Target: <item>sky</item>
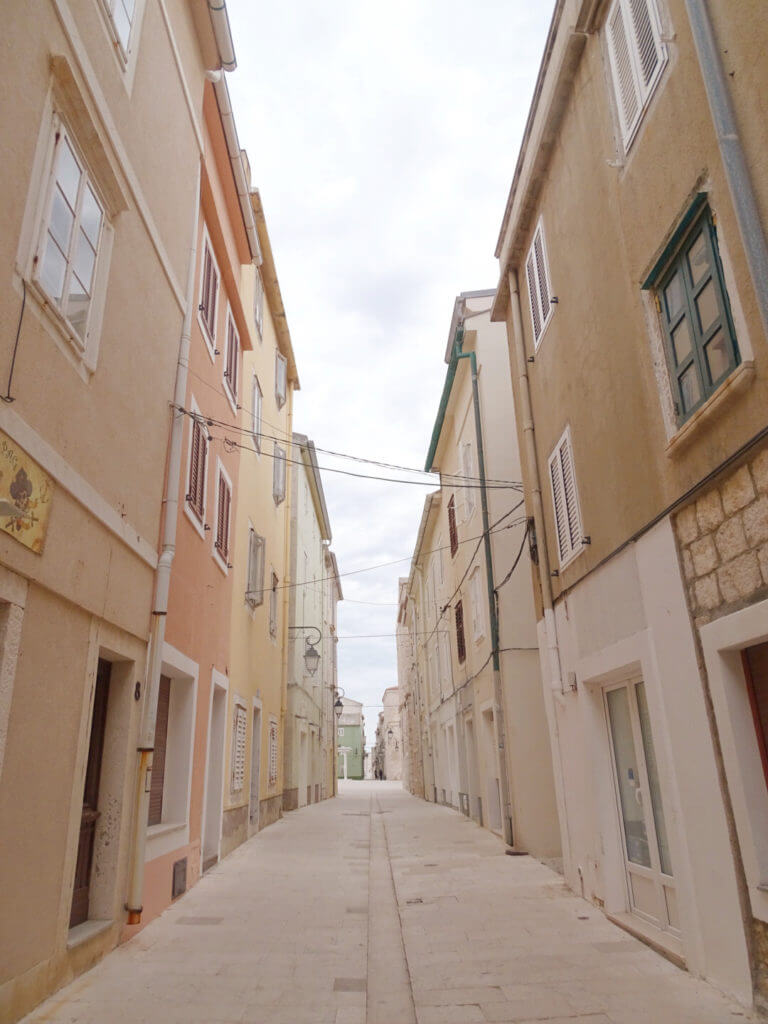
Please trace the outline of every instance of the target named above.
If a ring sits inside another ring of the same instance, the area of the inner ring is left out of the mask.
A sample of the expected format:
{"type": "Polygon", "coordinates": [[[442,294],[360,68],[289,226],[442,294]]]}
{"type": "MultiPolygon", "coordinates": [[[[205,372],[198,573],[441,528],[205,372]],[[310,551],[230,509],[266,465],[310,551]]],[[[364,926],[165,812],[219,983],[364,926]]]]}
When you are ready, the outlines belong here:
{"type": "MultiPolygon", "coordinates": [[[[227,76],[241,145],[248,151],[253,184],[260,189],[301,384],[294,403],[294,429],[309,436],[318,447],[409,467],[423,467],[446,373],[444,358],[454,299],[462,291],[496,287],[498,275],[495,247],[551,15],[554,0],[475,0],[472,6],[452,0],[391,0],[386,5],[348,0],[255,3],[251,0],[226,0],[239,67],[227,76]]],[[[438,480],[369,467],[318,452],[345,601],[339,607],[339,683],[348,697],[364,702],[368,745],[372,741],[383,690],[397,684],[395,636],[398,576],[407,576],[425,497],[438,480]],[[356,479],[330,469],[427,481],[428,486],[356,479]],[[398,559],[403,561],[372,571],[354,571],[398,559]]]]}

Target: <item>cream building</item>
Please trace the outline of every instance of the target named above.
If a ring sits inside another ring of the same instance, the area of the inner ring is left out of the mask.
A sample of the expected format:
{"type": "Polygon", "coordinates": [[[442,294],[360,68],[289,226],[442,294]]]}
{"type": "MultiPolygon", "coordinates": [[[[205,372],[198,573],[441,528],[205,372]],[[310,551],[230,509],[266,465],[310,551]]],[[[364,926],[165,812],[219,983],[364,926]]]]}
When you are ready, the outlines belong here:
{"type": "Polygon", "coordinates": [[[306,436],[294,433],[290,456],[295,463],[291,489],[290,582],[288,601],[287,686],[287,706],[285,722],[283,807],[288,811],[334,796],[328,765],[329,751],[333,748],[334,723],[333,704],[335,699],[336,605],[341,593],[335,559],[330,554],[331,529],[314,444],[306,436]]]}
{"type": "Polygon", "coordinates": [[[418,638],[413,623],[413,605],[408,606],[408,577],[398,579],[398,612],[396,632],[398,688],[401,694],[402,768],[403,787],[413,795],[424,798],[425,794],[424,772],[425,767],[422,743],[422,731],[426,722],[426,716],[422,702],[417,669],[418,638]],[[411,621],[411,629],[405,624],[411,621]]]}
{"type": "Polygon", "coordinates": [[[146,824],[135,819],[136,792],[146,777],[139,770],[140,722],[147,691],[149,638],[154,631],[164,482],[177,360],[195,308],[195,263],[205,72],[234,64],[224,4],[211,11],[203,2],[181,5],[45,0],[4,9],[0,125],[5,157],[0,168],[2,203],[0,319],[6,328],[4,400],[0,407],[0,510],[0,803],[2,931],[0,942],[0,1019],[14,1020],[117,944],[126,922],[136,838],[146,824]]]}
{"type": "Polygon", "coordinates": [[[283,736],[287,694],[288,570],[291,482],[293,477],[292,449],[288,441],[292,434],[293,396],[299,385],[291,340],[260,194],[256,189],[250,195],[262,256],[261,266],[245,265],[241,287],[244,305],[252,312],[256,340],[252,350],[243,352],[243,396],[240,412],[240,463],[233,549],[233,604],[230,641],[226,763],[229,769],[225,780],[222,849],[224,855],[256,832],[282,816],[283,760],[283,736]]]}
{"type": "Polygon", "coordinates": [[[403,776],[403,742],[401,724],[400,692],[398,687],[389,687],[384,692],[382,696],[383,707],[377,732],[377,743],[381,742],[383,776],[385,780],[396,781],[401,781],[403,776]]]}
{"type": "Polygon", "coordinates": [[[426,497],[406,592],[401,594],[398,623],[411,631],[411,650],[400,660],[404,703],[419,702],[424,721],[422,776],[427,798],[453,806],[503,837],[512,847],[551,861],[560,857],[560,845],[548,735],[541,686],[533,603],[528,576],[527,518],[522,508],[520,461],[513,431],[513,406],[506,339],[502,327],[489,323],[493,291],[462,293],[455,302],[446,351],[447,374],[425,468],[441,472],[441,490],[426,497]]]}
{"type": "Polygon", "coordinates": [[[493,317],[507,324],[528,514],[535,520],[537,620],[567,882],[626,928],[746,1003],[768,1001],[768,859],[768,723],[764,711],[768,688],[768,247],[766,243],[768,128],[762,104],[768,85],[768,25],[762,3],[707,4],[698,0],[558,0],[499,237],[500,279],[493,317]]]}

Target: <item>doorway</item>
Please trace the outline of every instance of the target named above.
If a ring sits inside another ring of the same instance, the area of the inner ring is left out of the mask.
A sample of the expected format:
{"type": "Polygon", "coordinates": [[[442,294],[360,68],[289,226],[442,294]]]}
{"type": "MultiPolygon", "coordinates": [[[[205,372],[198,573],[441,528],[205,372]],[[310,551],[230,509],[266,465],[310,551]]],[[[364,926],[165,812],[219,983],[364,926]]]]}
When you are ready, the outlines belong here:
{"type": "Polygon", "coordinates": [[[205,806],[202,846],[203,873],[219,861],[223,806],[223,800],[225,728],[227,703],[227,687],[216,681],[217,672],[213,677],[210,710],[206,775],[205,806]]]}
{"type": "Polygon", "coordinates": [[[93,860],[96,825],[99,815],[98,803],[107,715],[111,669],[111,663],[99,658],[98,663],[94,696],[88,755],[83,796],[73,894],[69,927],[73,928],[89,919],[90,888],[93,860]]]}
{"type": "Polygon", "coordinates": [[[632,912],[660,929],[679,935],[679,923],[676,888],[673,872],[645,686],[641,679],[605,690],[605,704],[612,757],[617,806],[624,846],[624,861],[629,907],[632,912]]]}
{"type": "Polygon", "coordinates": [[[251,746],[251,763],[249,809],[249,822],[251,831],[256,832],[259,827],[260,793],[260,768],[261,746],[261,708],[253,707],[251,746]]]}
{"type": "Polygon", "coordinates": [[[483,739],[485,770],[487,822],[490,829],[501,835],[502,827],[500,789],[497,768],[495,724],[493,710],[489,709],[482,712],[483,739]]]}

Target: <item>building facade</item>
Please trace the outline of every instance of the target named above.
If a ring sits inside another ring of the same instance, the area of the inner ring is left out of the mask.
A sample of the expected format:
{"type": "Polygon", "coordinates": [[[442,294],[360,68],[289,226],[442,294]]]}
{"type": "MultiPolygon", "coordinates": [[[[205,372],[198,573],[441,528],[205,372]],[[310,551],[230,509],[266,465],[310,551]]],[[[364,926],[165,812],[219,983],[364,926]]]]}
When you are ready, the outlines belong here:
{"type": "Polygon", "coordinates": [[[196,297],[195,278],[205,71],[221,69],[231,47],[225,10],[210,14],[203,5],[177,6],[170,10],[139,1],[119,20],[111,3],[78,4],[55,0],[4,12],[5,65],[0,124],[7,157],[2,166],[3,226],[0,259],[7,271],[0,302],[8,374],[0,417],[4,463],[0,501],[5,515],[0,537],[2,676],[0,687],[0,830],[4,838],[0,871],[4,926],[0,949],[0,1017],[13,1020],[114,946],[123,932],[134,872],[136,836],[144,830],[133,811],[141,772],[139,755],[158,569],[167,450],[177,362],[196,297]]]}
{"type": "Polygon", "coordinates": [[[364,716],[362,712],[362,703],[343,696],[341,698],[343,708],[337,719],[337,778],[342,779],[364,779],[366,762],[364,716]]]}
{"type": "Polygon", "coordinates": [[[403,701],[420,701],[425,715],[422,772],[427,798],[453,806],[504,837],[509,845],[547,860],[558,861],[560,846],[551,759],[541,683],[533,603],[528,574],[528,527],[521,494],[520,454],[513,441],[514,416],[507,344],[503,329],[489,321],[493,290],[460,294],[455,303],[446,352],[446,380],[425,468],[441,474],[441,489],[426,498],[406,593],[402,594],[398,619],[410,632],[412,670],[404,658],[403,701]]]}
{"type": "Polygon", "coordinates": [[[335,560],[328,550],[332,535],[314,445],[306,436],[294,433],[290,456],[295,463],[292,479],[290,550],[291,583],[288,600],[287,681],[287,707],[285,723],[283,807],[292,810],[333,796],[333,789],[329,787],[328,759],[333,747],[336,643],[336,603],[341,592],[335,560]],[[305,656],[311,651],[319,658],[319,663],[305,656]],[[332,576],[326,579],[330,563],[332,576]]]}
{"type": "Polygon", "coordinates": [[[398,687],[388,687],[382,697],[383,708],[379,715],[376,732],[375,743],[372,754],[374,777],[392,781],[401,781],[403,774],[403,750],[401,720],[400,692],[398,687]]]}
{"type": "Polygon", "coordinates": [[[507,324],[527,509],[535,525],[534,590],[567,882],[628,929],[746,1002],[766,1002],[768,907],[762,885],[768,800],[764,703],[768,630],[768,448],[768,291],[764,212],[768,206],[768,132],[758,99],[766,92],[768,27],[760,4],[709,5],[693,0],[593,3],[558,1],[498,241],[501,274],[493,316],[507,324]]]}

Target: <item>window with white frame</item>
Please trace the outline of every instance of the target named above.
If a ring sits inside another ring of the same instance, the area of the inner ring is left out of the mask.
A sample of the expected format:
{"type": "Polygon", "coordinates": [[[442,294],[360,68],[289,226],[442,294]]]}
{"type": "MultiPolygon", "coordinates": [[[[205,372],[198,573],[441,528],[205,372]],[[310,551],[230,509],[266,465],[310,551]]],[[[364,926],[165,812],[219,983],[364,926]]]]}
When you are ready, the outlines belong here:
{"type": "Polygon", "coordinates": [[[275,376],[275,394],[278,410],[285,404],[287,393],[287,359],[280,353],[276,351],[275,376]]]}
{"type": "Polygon", "coordinates": [[[136,0],[101,0],[111,29],[121,55],[125,61],[129,53],[132,28],[135,22],[137,7],[136,0]]]}
{"type": "Polygon", "coordinates": [[[219,273],[210,242],[206,234],[204,241],[199,308],[200,319],[206,339],[212,350],[216,339],[216,318],[219,283],[219,273]]]}
{"type": "Polygon", "coordinates": [[[526,277],[535,347],[537,347],[552,316],[554,307],[543,225],[543,221],[539,220],[526,261],[526,277]]]}
{"type": "Polygon", "coordinates": [[[269,728],[268,759],[269,771],[269,785],[272,786],[276,785],[278,778],[278,725],[276,719],[270,717],[269,728]]]}
{"type": "Polygon", "coordinates": [[[252,382],[251,402],[252,430],[252,434],[254,445],[257,451],[261,451],[262,411],[263,393],[257,375],[254,374],[252,382]]]}
{"type": "Polygon", "coordinates": [[[46,212],[34,261],[33,278],[67,326],[70,338],[81,351],[86,347],[98,268],[98,262],[105,226],[105,210],[95,185],[70,135],[60,120],[56,117],[53,166],[48,188],[46,212]]]}
{"type": "Polygon", "coordinates": [[[231,485],[222,468],[220,468],[218,477],[216,526],[214,546],[216,552],[224,564],[228,566],[231,510],[231,485]]]}
{"type": "Polygon", "coordinates": [[[667,61],[667,51],[661,40],[661,25],[656,0],[614,0],[606,21],[609,59],[624,148],[628,149],[667,61]]]}
{"type": "Polygon", "coordinates": [[[238,700],[234,709],[231,754],[231,792],[238,792],[242,790],[244,783],[246,755],[246,738],[247,716],[246,707],[238,700]]]}
{"type": "Polygon", "coordinates": [[[475,475],[474,455],[471,442],[467,441],[461,445],[461,458],[462,474],[464,478],[464,502],[465,518],[469,519],[474,511],[475,507],[475,475]]]}
{"type": "Polygon", "coordinates": [[[204,521],[205,513],[206,479],[208,448],[208,432],[206,423],[199,414],[195,414],[192,419],[186,502],[188,507],[200,524],[204,521]]]}
{"type": "Polygon", "coordinates": [[[561,567],[568,563],[583,550],[583,534],[571,443],[570,431],[567,427],[551,455],[549,461],[549,472],[560,563],[561,567]]]}
{"type": "Polygon", "coordinates": [[[485,621],[483,611],[482,579],[479,565],[473,571],[470,577],[470,589],[472,608],[473,638],[476,641],[481,639],[485,634],[485,621]]]}
{"type": "Polygon", "coordinates": [[[260,269],[256,268],[255,272],[254,289],[254,320],[260,342],[262,340],[263,332],[264,288],[260,269]]]}
{"type": "Polygon", "coordinates": [[[238,380],[240,345],[239,335],[230,312],[227,318],[227,342],[225,366],[223,375],[225,386],[232,403],[236,405],[238,393],[238,380]]]}
{"type": "Polygon", "coordinates": [[[286,451],[279,444],[275,443],[274,449],[273,468],[273,496],[275,504],[279,504],[285,499],[286,493],[286,451]]]}
{"type": "Polygon", "coordinates": [[[265,539],[261,536],[251,527],[249,533],[249,546],[247,582],[245,598],[251,607],[255,607],[263,603],[264,595],[265,549],[265,539]]]}
{"type": "Polygon", "coordinates": [[[274,570],[271,573],[271,580],[269,604],[269,634],[272,639],[276,639],[278,630],[278,591],[279,579],[274,570]]]}

